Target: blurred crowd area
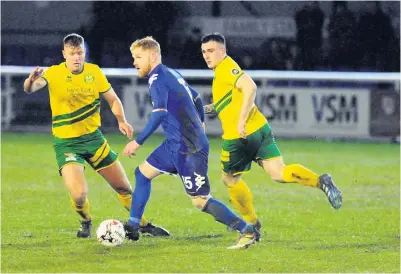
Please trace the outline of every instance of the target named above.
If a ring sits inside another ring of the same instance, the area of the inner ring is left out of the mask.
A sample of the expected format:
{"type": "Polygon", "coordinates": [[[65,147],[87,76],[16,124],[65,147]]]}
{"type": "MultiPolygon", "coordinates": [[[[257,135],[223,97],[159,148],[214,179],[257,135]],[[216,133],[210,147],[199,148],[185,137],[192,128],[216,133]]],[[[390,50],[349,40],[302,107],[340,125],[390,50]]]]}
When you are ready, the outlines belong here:
{"type": "MultiPolygon", "coordinates": [[[[329,11],[323,11],[319,1],[306,2],[292,15],[296,25],[295,37],[269,37],[257,48],[248,48],[246,43],[233,43],[227,38],[228,52],[239,64],[243,69],[272,70],[314,70],[400,72],[400,40],[399,29],[393,28],[392,19],[396,14],[383,10],[381,1],[367,1],[358,11],[350,10],[346,1],[332,1],[329,11]]],[[[88,12],[93,19],[90,24],[84,24],[73,30],[85,37],[89,61],[104,67],[131,67],[132,59],[129,53],[129,44],[136,38],[151,35],[160,42],[163,54],[163,62],[173,67],[193,69],[206,69],[200,49],[200,40],[205,31],[199,26],[190,26],[180,39],[172,39],[171,30],[182,17],[190,17],[191,13],[184,10],[183,2],[164,1],[124,2],[105,2],[91,2],[91,8],[88,12]]],[[[61,44],[51,44],[21,45],[3,42],[1,56],[1,65],[32,65],[48,66],[62,61],[61,44]]],[[[257,10],[252,6],[252,2],[243,2],[244,7],[248,10],[247,16],[261,17],[257,10]]],[[[223,16],[218,1],[214,1],[210,16],[216,17],[223,16]]],[[[39,31],[22,34],[27,35],[45,35],[46,31],[39,31]]],[[[62,37],[66,34],[60,29],[53,33],[55,37],[62,37]]]]}

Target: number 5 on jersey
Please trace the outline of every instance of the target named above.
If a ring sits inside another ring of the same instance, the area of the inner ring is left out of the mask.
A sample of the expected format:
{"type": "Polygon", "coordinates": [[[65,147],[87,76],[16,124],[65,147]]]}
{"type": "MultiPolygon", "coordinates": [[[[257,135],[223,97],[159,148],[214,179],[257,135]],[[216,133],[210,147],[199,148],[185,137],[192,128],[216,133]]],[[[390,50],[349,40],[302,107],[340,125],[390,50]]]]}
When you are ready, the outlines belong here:
{"type": "MultiPolygon", "coordinates": [[[[195,183],[196,189],[194,190],[195,192],[199,190],[199,188],[201,188],[204,183],[205,185],[205,176],[203,176],[194,172],[195,179],[195,183]]],[[[191,176],[181,176],[184,186],[189,190],[191,190],[194,186],[193,182],[191,180],[191,176]]]]}

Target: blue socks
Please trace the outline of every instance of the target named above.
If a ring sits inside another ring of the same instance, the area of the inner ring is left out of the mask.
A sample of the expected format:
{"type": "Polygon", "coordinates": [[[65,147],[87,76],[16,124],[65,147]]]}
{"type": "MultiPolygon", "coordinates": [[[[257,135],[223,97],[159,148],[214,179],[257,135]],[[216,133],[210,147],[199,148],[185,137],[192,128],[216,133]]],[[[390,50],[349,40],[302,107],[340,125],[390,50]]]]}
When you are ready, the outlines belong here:
{"type": "Polygon", "coordinates": [[[145,207],[149,199],[151,191],[151,180],[145,177],[140,171],[138,167],[135,170],[135,175],[136,183],[135,188],[132,194],[132,200],[130,212],[130,217],[128,223],[136,229],[138,229],[140,225],[140,221],[144,212],[145,207]]]}
{"type": "Polygon", "coordinates": [[[253,227],[248,224],[248,223],[238,216],[225,205],[219,201],[211,197],[207,202],[202,211],[207,213],[213,216],[215,220],[228,226],[242,233],[245,232],[252,231],[253,227]]]}
{"type": "MultiPolygon", "coordinates": [[[[147,178],[140,172],[139,168],[135,168],[135,175],[136,183],[135,188],[132,194],[132,200],[130,212],[130,217],[128,223],[136,229],[139,229],[142,216],[144,212],[145,207],[149,199],[151,191],[151,180],[147,178]]],[[[211,215],[215,218],[215,220],[228,226],[242,233],[247,232],[252,232],[254,228],[232,211],[225,205],[219,201],[213,198],[210,198],[205,205],[202,211],[211,215]]]]}

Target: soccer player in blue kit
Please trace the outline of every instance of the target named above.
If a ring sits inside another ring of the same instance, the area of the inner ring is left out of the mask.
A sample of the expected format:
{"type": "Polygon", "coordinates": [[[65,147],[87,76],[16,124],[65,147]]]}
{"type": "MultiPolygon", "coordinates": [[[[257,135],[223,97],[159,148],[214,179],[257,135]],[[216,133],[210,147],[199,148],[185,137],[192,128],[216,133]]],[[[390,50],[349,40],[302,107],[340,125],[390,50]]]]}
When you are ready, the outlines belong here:
{"type": "Polygon", "coordinates": [[[209,181],[207,177],[209,145],[204,129],[204,115],[203,104],[197,92],[189,86],[178,72],[165,66],[161,62],[160,44],[150,36],[134,41],[130,48],[139,77],[148,77],[148,82],[152,103],[154,108],[143,131],[136,139],[127,144],[123,151],[125,155],[131,157],[157,128],[161,124],[165,133],[166,138],[162,144],[154,150],[148,158],[135,169],[136,184],[134,188],[129,220],[125,225],[127,239],[135,241],[139,239],[139,224],[151,191],[151,180],[164,173],[179,175],[187,193],[191,198],[194,206],[211,215],[219,222],[241,233],[236,244],[228,248],[246,248],[260,239],[260,233],[253,225],[249,224],[219,201],[211,197],[209,181]]]}

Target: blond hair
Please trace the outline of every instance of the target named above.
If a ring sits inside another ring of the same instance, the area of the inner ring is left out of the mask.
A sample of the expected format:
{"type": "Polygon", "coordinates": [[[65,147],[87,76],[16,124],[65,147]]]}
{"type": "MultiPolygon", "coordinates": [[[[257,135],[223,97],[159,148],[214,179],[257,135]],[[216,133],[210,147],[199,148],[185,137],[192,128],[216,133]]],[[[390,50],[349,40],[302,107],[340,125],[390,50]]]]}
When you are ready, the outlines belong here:
{"type": "Polygon", "coordinates": [[[152,36],[148,36],[146,37],[141,39],[137,39],[136,41],[132,43],[130,47],[130,51],[132,51],[136,48],[141,48],[144,50],[148,50],[150,49],[156,52],[161,53],[160,45],[152,36]]]}

